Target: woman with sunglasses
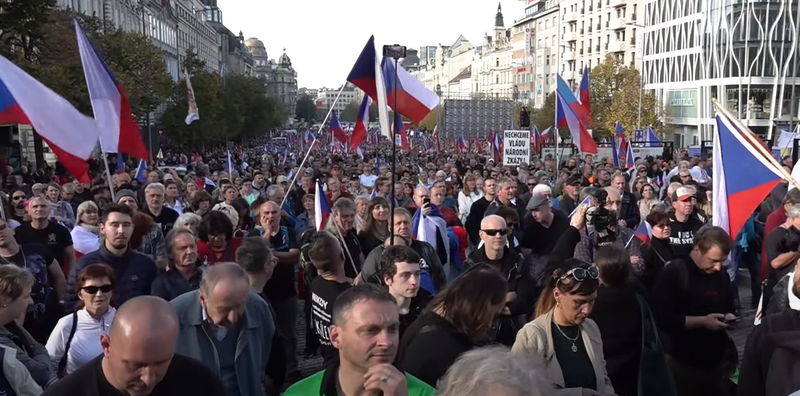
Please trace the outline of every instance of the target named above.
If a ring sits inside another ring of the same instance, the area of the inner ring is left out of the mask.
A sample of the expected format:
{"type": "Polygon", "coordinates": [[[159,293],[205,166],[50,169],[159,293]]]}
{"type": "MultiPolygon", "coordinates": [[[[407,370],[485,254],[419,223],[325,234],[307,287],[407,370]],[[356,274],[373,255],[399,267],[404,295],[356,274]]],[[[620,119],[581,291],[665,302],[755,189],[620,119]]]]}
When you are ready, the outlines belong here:
{"type": "Polygon", "coordinates": [[[438,293],[426,310],[405,332],[400,342],[395,366],[434,387],[460,355],[488,341],[488,331],[495,316],[502,311],[506,303],[506,280],[499,271],[487,264],[477,264],[465,271],[438,293]]]}
{"type": "Polygon", "coordinates": [[[107,336],[116,311],[111,305],[111,301],[116,284],[114,272],[107,264],[92,264],[80,271],[77,276],[77,286],[79,301],[76,306],[76,311],[60,319],[47,342],[46,347],[57,375],[62,377],[77,370],[103,353],[100,341],[101,334],[107,336]]]}
{"type": "Polygon", "coordinates": [[[615,394],[605,368],[602,338],[597,324],[589,318],[597,295],[599,273],[596,266],[574,259],[568,259],[557,264],[544,288],[536,305],[535,319],[524,326],[517,335],[511,352],[527,356],[543,369],[543,375],[547,378],[559,389],[575,389],[571,394],[586,396],[606,396],[615,394]]]}
{"type": "Polygon", "coordinates": [[[672,226],[669,215],[665,212],[660,210],[656,210],[649,213],[645,220],[650,226],[652,233],[649,244],[642,244],[641,251],[642,258],[644,262],[644,270],[641,276],[641,281],[648,293],[649,294],[653,287],[658,276],[668,262],[674,259],[679,258],[684,254],[683,249],[671,243],[670,238],[672,226]]]}

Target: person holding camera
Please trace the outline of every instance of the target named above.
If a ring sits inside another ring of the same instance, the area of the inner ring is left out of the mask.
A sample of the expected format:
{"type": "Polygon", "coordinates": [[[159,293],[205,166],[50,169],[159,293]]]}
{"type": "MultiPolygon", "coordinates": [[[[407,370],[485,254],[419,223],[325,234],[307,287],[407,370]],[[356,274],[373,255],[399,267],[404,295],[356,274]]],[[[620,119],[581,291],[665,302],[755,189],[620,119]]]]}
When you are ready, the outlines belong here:
{"type": "Polygon", "coordinates": [[[729,374],[725,361],[726,352],[732,343],[725,330],[732,329],[739,319],[734,314],[733,298],[728,275],[721,270],[732,248],[730,236],[721,227],[707,226],[700,229],[694,236],[694,246],[686,258],[672,260],[659,275],[653,290],[653,312],[661,333],[668,364],[673,374],[679,396],[722,396],[727,394],[726,384],[729,374]]]}
{"type": "Polygon", "coordinates": [[[586,231],[582,236],[581,240],[575,248],[574,258],[590,263],[594,262],[594,253],[599,247],[611,245],[618,245],[627,251],[630,257],[633,270],[637,276],[643,272],[644,266],[641,254],[641,241],[636,238],[632,229],[621,226],[617,221],[621,197],[619,190],[613,187],[598,188],[588,187],[582,193],[582,201],[587,195],[592,197],[593,205],[586,213],[586,231]]]}

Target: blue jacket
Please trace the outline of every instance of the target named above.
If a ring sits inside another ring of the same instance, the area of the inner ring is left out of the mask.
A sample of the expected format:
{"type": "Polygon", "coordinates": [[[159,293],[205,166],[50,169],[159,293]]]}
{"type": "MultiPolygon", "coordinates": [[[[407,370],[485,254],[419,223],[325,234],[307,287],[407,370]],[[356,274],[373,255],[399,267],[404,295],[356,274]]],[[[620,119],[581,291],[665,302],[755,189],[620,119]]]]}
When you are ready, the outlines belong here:
{"type": "MultiPolygon", "coordinates": [[[[235,362],[236,372],[241,396],[265,395],[263,383],[266,367],[270,355],[275,327],[269,308],[266,303],[258,294],[250,292],[247,301],[241,329],[237,342],[235,362]]],[[[179,333],[176,344],[176,353],[193,358],[202,362],[219,376],[220,370],[214,344],[203,326],[203,320],[202,307],[199,300],[199,290],[182,294],[170,302],[177,313],[179,324],[179,333]]]]}
{"type": "Polygon", "coordinates": [[[116,285],[114,306],[118,307],[128,300],[134,297],[151,294],[151,285],[158,274],[158,270],[154,261],[148,256],[129,249],[121,256],[117,256],[109,252],[101,240],[100,250],[84,255],[71,270],[68,278],[67,289],[69,298],[67,307],[72,308],[78,302],[76,287],[78,273],[87,266],[100,263],[108,265],[113,269],[116,279],[116,285]]]}

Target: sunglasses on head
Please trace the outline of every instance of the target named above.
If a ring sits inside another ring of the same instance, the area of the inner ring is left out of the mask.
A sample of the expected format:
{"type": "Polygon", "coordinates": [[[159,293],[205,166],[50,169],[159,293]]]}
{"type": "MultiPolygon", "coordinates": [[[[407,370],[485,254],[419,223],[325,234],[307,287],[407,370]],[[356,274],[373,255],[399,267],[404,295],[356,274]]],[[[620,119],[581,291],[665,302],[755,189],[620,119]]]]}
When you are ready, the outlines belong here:
{"type": "Polygon", "coordinates": [[[97,293],[99,291],[103,292],[104,294],[109,293],[113,290],[113,286],[111,285],[104,285],[100,286],[86,286],[81,289],[88,294],[93,295],[97,293]]]}
{"type": "Polygon", "coordinates": [[[577,267],[572,269],[568,271],[559,278],[559,281],[563,281],[569,277],[572,276],[576,281],[581,282],[587,279],[587,277],[594,279],[598,279],[599,272],[596,266],[593,265],[588,267],[577,267]]]}
{"type": "Polygon", "coordinates": [[[490,236],[495,236],[499,233],[501,236],[505,236],[509,233],[509,229],[507,228],[505,229],[482,229],[483,232],[490,236]]]}

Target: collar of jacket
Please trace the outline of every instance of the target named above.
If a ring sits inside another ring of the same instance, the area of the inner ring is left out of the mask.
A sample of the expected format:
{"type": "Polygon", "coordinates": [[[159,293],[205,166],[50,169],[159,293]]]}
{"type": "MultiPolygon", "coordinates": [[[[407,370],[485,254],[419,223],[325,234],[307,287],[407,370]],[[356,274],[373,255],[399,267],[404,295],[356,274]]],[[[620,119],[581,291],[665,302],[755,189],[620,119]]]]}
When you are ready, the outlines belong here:
{"type": "Polygon", "coordinates": [[[100,247],[99,252],[102,258],[111,261],[115,261],[125,259],[131,255],[131,251],[130,246],[127,247],[125,252],[121,255],[114,254],[107,249],[105,241],[106,241],[104,237],[100,241],[100,247]]]}
{"type": "MultiPolygon", "coordinates": [[[[203,309],[199,299],[199,289],[191,292],[194,298],[192,299],[191,306],[182,316],[181,322],[195,326],[202,326],[203,322],[203,309]]],[[[249,314],[249,304],[245,304],[245,311],[243,321],[243,328],[250,329],[258,328],[258,323],[249,319],[252,315],[249,314]]],[[[254,296],[259,299],[260,297],[254,293],[248,293],[248,300],[254,296]]]]}
{"type": "MultiPolygon", "coordinates": [[[[501,272],[506,275],[509,275],[518,265],[522,260],[518,253],[512,250],[506,245],[503,249],[502,265],[501,272]]],[[[469,257],[475,264],[483,262],[487,263],[491,260],[486,256],[485,245],[479,249],[474,251],[469,257]]]]}
{"type": "Polygon", "coordinates": [[[335,359],[328,364],[327,368],[325,368],[323,373],[320,385],[319,394],[321,396],[334,396],[338,395],[337,382],[337,378],[340,365],[339,359],[337,355],[335,359]]]}

